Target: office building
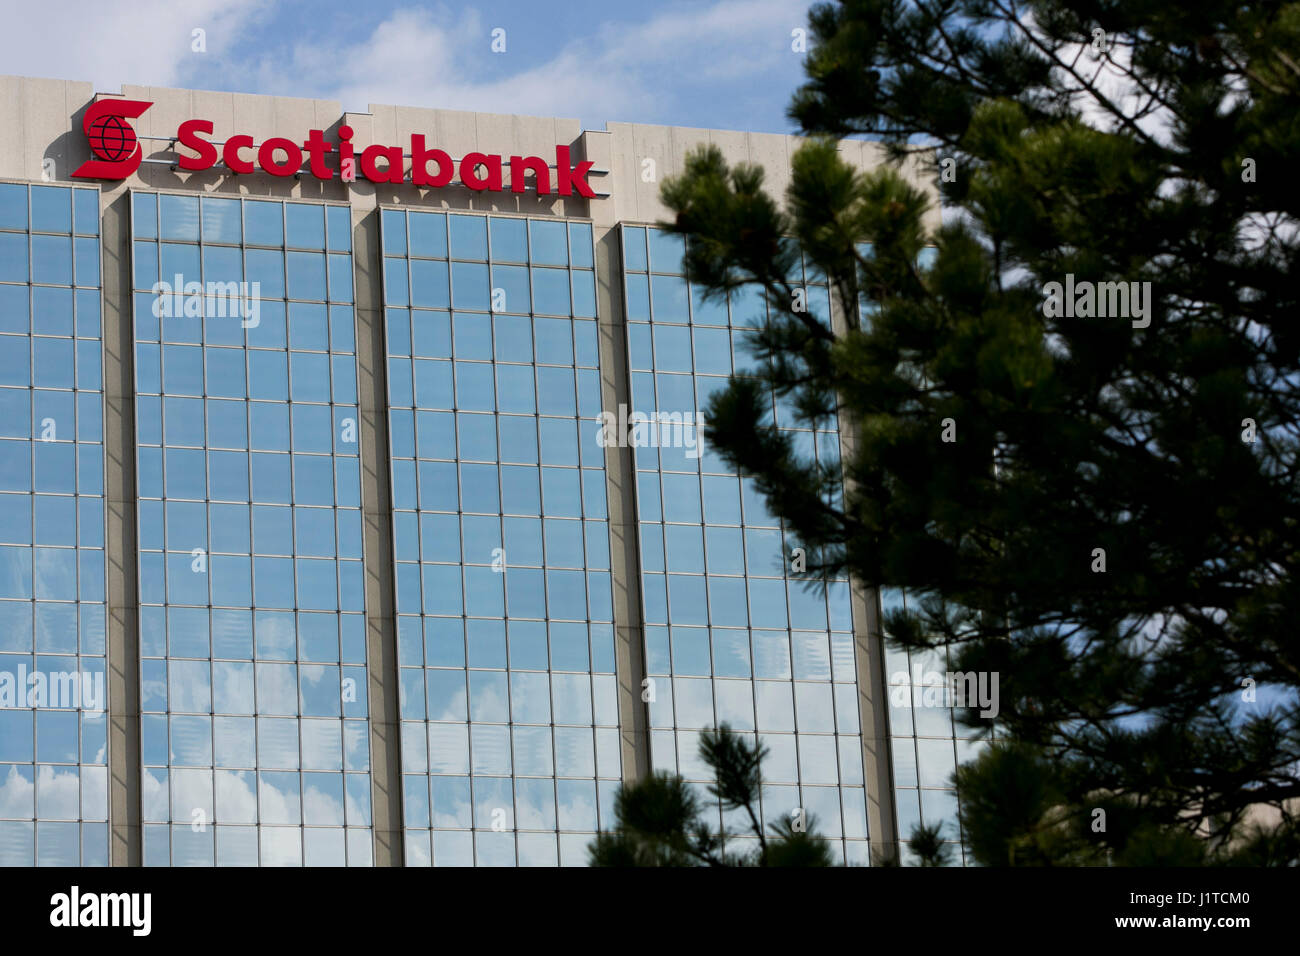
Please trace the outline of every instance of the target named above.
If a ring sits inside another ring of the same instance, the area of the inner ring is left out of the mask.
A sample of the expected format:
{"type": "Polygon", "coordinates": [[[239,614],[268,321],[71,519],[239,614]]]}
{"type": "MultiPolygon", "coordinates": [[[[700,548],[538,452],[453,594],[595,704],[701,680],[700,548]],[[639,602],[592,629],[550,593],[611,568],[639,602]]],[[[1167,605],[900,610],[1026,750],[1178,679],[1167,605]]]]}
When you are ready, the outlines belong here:
{"type": "MultiPolygon", "coordinates": [[[[811,813],[840,861],[859,865],[894,850],[913,822],[944,820],[959,841],[949,774],[972,747],[946,709],[913,705],[932,666],[887,655],[879,636],[880,596],[845,578],[809,588],[790,569],[793,542],[748,479],[729,470],[694,427],[709,395],[746,364],[746,339],[765,306],[756,294],[707,303],[683,276],[681,240],[660,228],[659,186],[700,142],[764,167],[774,195],[786,188],[794,136],[614,123],[591,131],[570,120],[375,105],[359,114],[319,100],[138,87],[100,96],[86,83],[1,77],[0,84],[0,505],[0,669],[20,691],[0,705],[0,864],[20,865],[575,865],[611,818],[618,785],[662,768],[707,783],[695,749],[701,728],[725,721],[769,747],[761,805],[765,822],[811,813]],[[646,440],[608,441],[628,421],[646,440]]],[[[793,434],[807,455],[837,463],[852,426],[793,434]]],[[[846,318],[809,262],[800,280],[814,312],[839,329],[846,318]]],[[[884,161],[874,144],[845,140],[842,155],[863,170],[884,161]]]]}

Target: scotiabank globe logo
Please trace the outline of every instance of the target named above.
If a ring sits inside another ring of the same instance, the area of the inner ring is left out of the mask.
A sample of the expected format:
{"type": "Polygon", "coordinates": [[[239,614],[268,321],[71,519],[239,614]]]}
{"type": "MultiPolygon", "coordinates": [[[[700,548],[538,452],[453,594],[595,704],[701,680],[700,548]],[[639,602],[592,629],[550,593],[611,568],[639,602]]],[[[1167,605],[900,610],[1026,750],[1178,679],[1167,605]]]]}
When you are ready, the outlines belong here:
{"type": "Polygon", "coordinates": [[[87,132],[89,142],[93,152],[106,161],[119,163],[131,156],[138,145],[138,141],[134,130],[124,118],[113,115],[106,115],[96,120],[87,132]]]}
{"type": "Polygon", "coordinates": [[[140,166],[143,156],[143,151],[135,131],[129,120],[138,117],[152,106],[152,102],[114,99],[104,99],[93,104],[86,110],[82,125],[92,152],[98,159],[88,161],[71,174],[74,178],[123,179],[134,173],[140,166]]]}

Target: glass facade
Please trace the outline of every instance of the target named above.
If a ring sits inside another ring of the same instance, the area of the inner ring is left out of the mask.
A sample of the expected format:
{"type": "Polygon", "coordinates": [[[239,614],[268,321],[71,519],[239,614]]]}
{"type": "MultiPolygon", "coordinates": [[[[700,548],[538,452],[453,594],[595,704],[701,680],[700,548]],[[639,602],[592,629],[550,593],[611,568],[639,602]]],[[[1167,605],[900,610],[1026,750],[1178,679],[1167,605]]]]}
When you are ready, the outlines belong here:
{"type": "Polygon", "coordinates": [[[98,189],[0,183],[0,865],[107,865],[108,817],[105,593],[106,589],[99,209],[98,189]]]}
{"type": "Polygon", "coordinates": [[[366,663],[351,211],[349,206],[135,192],[132,197],[139,569],[144,847],[145,865],[368,865],[372,857],[366,663]]]}
{"type": "MultiPolygon", "coordinates": [[[[634,444],[647,664],[650,686],[651,759],[655,768],[676,772],[704,786],[710,779],[696,752],[700,729],[724,722],[764,744],[771,751],[763,766],[762,813],[764,824],[812,818],[816,831],[833,842],[836,858],[852,863],[868,863],[865,792],[848,580],[807,584],[793,573],[801,552],[748,479],[733,472],[710,450],[659,427],[656,441],[634,444]]],[[[767,308],[757,288],[732,295],[727,302],[706,301],[682,276],[682,240],[658,228],[622,227],[622,245],[633,412],[664,422],[694,420],[731,373],[753,365],[747,339],[767,308]]],[[[774,422],[789,432],[802,456],[835,466],[839,460],[839,434],[833,419],[821,431],[798,427],[789,407],[773,401],[774,422]]],[[[799,277],[811,312],[829,322],[829,295],[824,279],[810,272],[799,277]]],[[[749,829],[742,810],[723,822],[733,832],[749,829]]]]}
{"type": "MultiPolygon", "coordinates": [[[[757,288],[707,302],[683,275],[681,240],[653,226],[615,225],[611,275],[597,276],[594,225],[581,219],[385,206],[362,213],[346,203],[131,189],[121,249],[101,248],[102,196],[96,188],[0,182],[0,865],[108,865],[110,748],[125,739],[107,721],[104,360],[118,361],[103,349],[101,263],[128,254],[135,444],[108,460],[110,478],[134,456],[138,550],[112,557],[138,569],[140,738],[141,844],[145,865],[368,865],[394,858],[409,865],[583,865],[594,834],[615,824],[613,805],[624,773],[619,700],[647,712],[649,766],[709,785],[697,752],[700,730],[723,723],[768,748],[760,806],[763,824],[810,822],[842,863],[868,864],[867,797],[849,580],[802,574],[803,552],[748,479],[728,468],[696,427],[711,395],[756,362],[749,344],[767,306],[757,288]],[[633,496],[646,673],[616,674],[611,504],[633,496]],[[600,282],[626,305],[626,368],[602,368],[597,299],[600,282]],[[374,544],[391,518],[392,613],[366,604],[363,538],[374,544]],[[372,780],[370,707],[382,713],[396,694],[400,758],[372,780]],[[387,385],[376,402],[389,453],[361,447],[359,385],[374,375],[387,385]],[[368,685],[367,655],[375,638],[395,642],[397,685],[368,685]],[[610,416],[633,424],[632,453],[606,472],[610,416]],[[362,482],[390,481],[391,511],[363,519],[362,482]],[[394,853],[371,819],[394,809],[402,830],[394,853]],[[380,244],[354,257],[353,230],[375,223],[380,244]],[[375,316],[375,369],[355,336],[375,316]]],[[[889,652],[890,724],[899,832],[939,820],[962,861],[952,769],[980,748],[926,692],[947,667],[889,652]]],[[[807,459],[838,468],[841,438],[835,415],[812,428],[775,397],[769,413],[807,459]]],[[[831,302],[826,280],[795,256],[808,309],[829,323],[831,302]]],[[[747,817],[717,813],[742,850],[752,849],[747,817]]],[[[886,609],[906,601],[900,591],[883,592],[886,609]]]]}
{"type": "Polygon", "coordinates": [[[613,797],[621,777],[604,448],[596,442],[601,408],[592,229],[581,222],[385,209],[381,211],[392,480],[405,852],[407,865],[565,865],[585,863],[587,846],[599,826],[611,826],[613,797]]]}
{"type": "MultiPolygon", "coordinates": [[[[958,798],[951,778],[957,765],[976,759],[989,742],[973,738],[974,732],[956,720],[946,691],[949,668],[945,653],[941,650],[925,653],[899,652],[886,648],[886,666],[890,695],[889,715],[899,833],[905,843],[915,825],[942,825],[941,834],[953,849],[953,863],[962,865],[964,851],[958,813],[958,798]]],[[[898,589],[881,589],[882,612],[906,607],[906,593],[898,589]]],[[[909,850],[902,846],[904,864],[911,863],[909,850]]]]}

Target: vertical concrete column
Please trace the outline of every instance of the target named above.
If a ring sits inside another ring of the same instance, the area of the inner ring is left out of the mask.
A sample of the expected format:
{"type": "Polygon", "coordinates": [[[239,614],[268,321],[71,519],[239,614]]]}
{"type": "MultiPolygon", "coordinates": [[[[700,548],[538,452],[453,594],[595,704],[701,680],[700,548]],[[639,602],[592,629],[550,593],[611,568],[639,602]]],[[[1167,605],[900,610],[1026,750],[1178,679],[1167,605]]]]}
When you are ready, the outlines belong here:
{"type": "Polygon", "coordinates": [[[139,866],[142,862],[138,589],[135,449],[130,194],[125,188],[101,194],[103,388],[105,397],[104,450],[106,469],[107,661],[110,863],[114,866],[139,866]]]}
{"type": "MultiPolygon", "coordinates": [[[[852,583],[852,610],[855,641],[857,677],[870,848],[873,862],[897,856],[899,849],[897,834],[896,807],[887,706],[888,688],[884,657],[884,643],[880,620],[879,591],[854,579],[852,583]]],[[[841,449],[850,453],[844,443],[841,449]]]]}
{"type": "MultiPolygon", "coordinates": [[[[641,698],[646,672],[640,578],[640,563],[635,494],[635,467],[631,448],[611,446],[605,449],[606,479],[610,513],[611,566],[614,595],[615,647],[619,697],[619,712],[623,781],[631,783],[650,773],[648,705],[641,698]]],[[[620,237],[617,227],[596,227],[597,309],[599,319],[602,408],[617,417],[620,404],[631,408],[626,335],[623,306],[620,237]]]]}
{"type": "MultiPolygon", "coordinates": [[[[888,707],[888,688],[878,588],[851,577],[851,601],[864,776],[866,792],[868,834],[873,864],[899,854],[888,707]]],[[[842,460],[849,461],[855,455],[858,439],[858,423],[842,409],[838,415],[842,460]]],[[[832,289],[832,327],[837,335],[845,334],[848,326],[845,305],[832,289]]],[[[846,484],[846,493],[853,487],[846,484]]]]}
{"type": "MultiPolygon", "coordinates": [[[[615,649],[619,697],[619,711],[623,782],[632,783],[650,773],[649,710],[642,698],[643,681],[646,677],[634,458],[631,448],[612,446],[605,449],[606,482],[610,513],[611,570],[614,592],[615,649]]],[[[617,417],[620,404],[632,408],[623,295],[622,261],[616,202],[619,195],[614,139],[607,131],[587,131],[581,137],[584,158],[595,161],[597,167],[611,170],[599,187],[611,196],[589,200],[594,233],[601,378],[602,409],[617,417]]]]}
{"type": "Polygon", "coordinates": [[[372,189],[352,187],[354,286],[361,454],[368,686],[367,690],[370,736],[370,760],[374,866],[401,866],[403,862],[398,671],[391,517],[391,489],[387,419],[386,372],[382,287],[382,254],[380,244],[380,218],[372,189]]]}

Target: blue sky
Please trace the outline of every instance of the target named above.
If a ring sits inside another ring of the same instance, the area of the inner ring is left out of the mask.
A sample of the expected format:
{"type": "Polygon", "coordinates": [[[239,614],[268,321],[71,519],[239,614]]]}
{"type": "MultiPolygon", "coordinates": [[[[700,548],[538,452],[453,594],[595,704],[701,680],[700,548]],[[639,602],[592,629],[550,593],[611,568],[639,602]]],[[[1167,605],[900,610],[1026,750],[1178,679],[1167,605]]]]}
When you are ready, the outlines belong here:
{"type": "Polygon", "coordinates": [[[46,0],[36,3],[0,0],[8,27],[0,37],[0,72],[91,81],[98,91],[118,92],[124,83],[338,99],[345,109],[362,111],[376,103],[578,118],[586,128],[601,128],[607,120],[793,133],[784,110],[802,77],[802,54],[792,51],[792,30],[805,28],[809,0],[726,0],[653,4],[580,1],[542,4],[517,0],[490,5],[374,0],[359,4],[335,0],[99,0],[46,0]],[[492,52],[493,30],[504,29],[505,53],[492,52]],[[193,50],[196,29],[205,30],[206,52],[193,50]]]}

